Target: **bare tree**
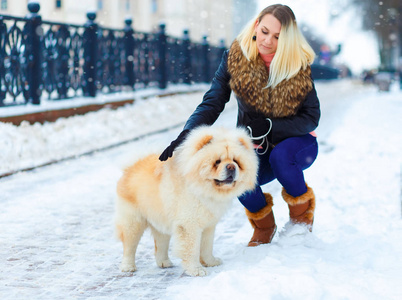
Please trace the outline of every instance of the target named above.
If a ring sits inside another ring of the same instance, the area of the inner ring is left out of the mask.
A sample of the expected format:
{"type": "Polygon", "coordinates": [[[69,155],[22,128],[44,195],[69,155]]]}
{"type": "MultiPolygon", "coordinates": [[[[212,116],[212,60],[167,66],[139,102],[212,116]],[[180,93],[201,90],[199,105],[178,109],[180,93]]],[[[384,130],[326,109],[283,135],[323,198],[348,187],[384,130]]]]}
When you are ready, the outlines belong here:
{"type": "Polygon", "coordinates": [[[378,37],[380,58],[381,58],[381,68],[386,70],[393,71],[398,69],[398,61],[402,54],[402,22],[401,18],[402,4],[402,0],[349,0],[359,9],[357,11],[361,13],[364,29],[374,31],[378,37]]]}

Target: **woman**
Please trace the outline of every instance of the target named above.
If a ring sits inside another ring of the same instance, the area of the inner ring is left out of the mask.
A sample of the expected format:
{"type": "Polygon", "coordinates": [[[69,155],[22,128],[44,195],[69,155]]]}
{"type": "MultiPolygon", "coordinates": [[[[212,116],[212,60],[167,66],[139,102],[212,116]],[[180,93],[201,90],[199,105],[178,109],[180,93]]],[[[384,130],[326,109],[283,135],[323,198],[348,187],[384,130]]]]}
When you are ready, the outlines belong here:
{"type": "Polygon", "coordinates": [[[238,103],[238,112],[237,125],[248,129],[255,145],[259,158],[258,184],[255,189],[239,197],[240,202],[246,207],[246,212],[254,231],[248,246],[270,243],[276,231],[275,219],[272,210],[273,202],[271,194],[262,192],[261,186],[276,179],[281,183],[283,200],[287,201],[291,223],[305,224],[312,231],[315,203],[314,191],[304,182],[303,170],[311,166],[316,158],[318,151],[317,141],[313,131],[317,127],[320,116],[320,107],[311,75],[310,64],[314,61],[315,55],[298,28],[293,11],[287,6],[278,4],[266,7],[239,35],[225,53],[208,92],[204,96],[203,100],[187,121],[182,132],[160,156],[160,160],[164,161],[173,155],[174,149],[181,144],[190,130],[201,125],[213,125],[229,100],[231,91],[235,93],[238,103]]]}

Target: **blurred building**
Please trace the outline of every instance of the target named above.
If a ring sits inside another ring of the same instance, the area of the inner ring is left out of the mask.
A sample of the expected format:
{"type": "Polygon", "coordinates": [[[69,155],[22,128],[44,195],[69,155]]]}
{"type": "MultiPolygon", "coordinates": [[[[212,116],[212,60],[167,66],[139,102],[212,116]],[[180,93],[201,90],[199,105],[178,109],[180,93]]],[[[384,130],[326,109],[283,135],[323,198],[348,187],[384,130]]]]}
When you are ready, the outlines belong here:
{"type": "Polygon", "coordinates": [[[194,40],[200,40],[204,35],[208,36],[211,43],[218,44],[222,38],[228,47],[245,24],[253,17],[257,14],[257,0],[222,0],[218,1],[214,0],[155,0],[158,4],[157,14],[153,16],[153,24],[156,24],[162,20],[167,24],[167,29],[170,34],[177,36],[181,35],[184,28],[188,28],[190,32],[190,38],[194,40]]]}
{"type": "MultiPolygon", "coordinates": [[[[182,36],[184,28],[190,31],[190,38],[195,41],[200,41],[204,35],[208,36],[210,44],[218,44],[222,38],[228,46],[248,20],[255,16],[257,12],[257,0],[130,0],[38,0],[41,6],[40,13],[43,20],[81,24],[86,23],[86,12],[91,11],[97,11],[97,22],[103,26],[114,28],[123,28],[126,17],[132,17],[134,30],[148,32],[157,30],[160,23],[165,22],[167,34],[174,36],[182,36]]],[[[33,0],[0,0],[0,14],[5,14],[24,17],[28,13],[27,4],[33,0]]]]}

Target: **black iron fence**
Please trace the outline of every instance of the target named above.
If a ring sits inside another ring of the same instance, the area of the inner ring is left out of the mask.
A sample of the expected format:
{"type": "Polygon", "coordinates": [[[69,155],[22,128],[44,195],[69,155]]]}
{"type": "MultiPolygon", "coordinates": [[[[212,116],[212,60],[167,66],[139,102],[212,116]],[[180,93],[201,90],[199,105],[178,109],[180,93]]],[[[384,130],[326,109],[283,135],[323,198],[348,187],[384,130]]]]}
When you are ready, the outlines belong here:
{"type": "Polygon", "coordinates": [[[96,22],[96,13],[87,13],[87,21],[83,26],[62,23],[43,21],[39,14],[40,4],[30,2],[28,6],[29,13],[25,18],[21,18],[0,14],[0,107],[30,103],[39,105],[42,97],[56,100],[81,96],[95,97],[98,92],[108,93],[128,89],[139,89],[149,87],[157,87],[164,89],[169,84],[210,82],[225,49],[222,41],[220,46],[209,46],[206,36],[200,44],[190,41],[188,31],[184,31],[182,38],[176,38],[165,35],[165,25],[161,24],[157,33],[138,32],[133,29],[131,20],[125,20],[125,29],[118,30],[99,26],[96,22]]]}

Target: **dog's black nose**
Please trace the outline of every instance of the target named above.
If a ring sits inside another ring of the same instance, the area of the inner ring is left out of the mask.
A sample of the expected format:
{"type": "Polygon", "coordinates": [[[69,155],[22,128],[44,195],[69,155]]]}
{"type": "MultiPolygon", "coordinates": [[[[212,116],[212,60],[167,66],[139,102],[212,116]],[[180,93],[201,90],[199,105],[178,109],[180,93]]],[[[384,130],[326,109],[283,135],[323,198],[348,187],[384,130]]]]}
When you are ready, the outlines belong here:
{"type": "Polygon", "coordinates": [[[226,169],[229,171],[235,171],[236,168],[234,164],[228,164],[227,166],[226,164],[226,169]]]}
{"type": "Polygon", "coordinates": [[[229,176],[234,176],[236,172],[236,166],[233,164],[230,164],[226,165],[226,174],[229,176]]]}

